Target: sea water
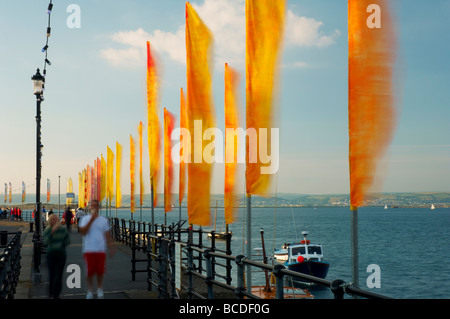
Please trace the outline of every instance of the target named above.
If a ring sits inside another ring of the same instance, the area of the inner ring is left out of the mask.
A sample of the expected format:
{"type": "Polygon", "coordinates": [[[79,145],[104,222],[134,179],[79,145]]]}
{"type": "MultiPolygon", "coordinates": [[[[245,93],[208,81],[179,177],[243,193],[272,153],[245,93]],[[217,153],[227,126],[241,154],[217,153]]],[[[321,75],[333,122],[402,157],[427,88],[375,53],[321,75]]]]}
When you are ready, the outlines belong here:
{"type": "MultiPolygon", "coordinates": [[[[423,208],[390,208],[386,210],[382,207],[363,207],[358,210],[359,288],[394,298],[407,299],[446,299],[450,297],[450,208],[438,208],[434,210],[423,208]],[[369,288],[367,281],[372,272],[367,270],[369,265],[379,265],[380,288],[369,288]]],[[[260,229],[263,229],[266,252],[269,256],[284,243],[302,240],[302,231],[309,231],[308,239],[313,243],[323,244],[324,259],[331,264],[326,280],[341,279],[348,283],[352,282],[351,273],[351,232],[350,211],[348,207],[320,207],[312,208],[290,207],[264,208],[252,207],[252,248],[262,248],[260,229]]],[[[246,254],[247,250],[246,245],[245,208],[238,208],[236,222],[228,226],[232,234],[232,255],[246,254]]],[[[313,287],[309,291],[318,299],[333,298],[329,288],[313,287]]],[[[223,208],[217,208],[216,231],[225,231],[223,208]]],[[[167,213],[167,223],[177,222],[179,218],[178,207],[167,213]]],[[[164,213],[162,208],[155,208],[155,223],[160,224],[164,223],[164,213]]],[[[265,281],[263,273],[253,273],[253,285],[263,285],[265,281]]],[[[151,214],[149,209],[142,209],[142,221],[150,222],[151,214]]],[[[130,219],[130,211],[119,209],[116,217],[130,219]]],[[[205,230],[213,230],[215,208],[211,208],[211,227],[204,227],[205,230]]],[[[139,207],[133,215],[133,220],[141,220],[139,207]]],[[[187,210],[182,208],[182,219],[187,220],[187,210]]],[[[111,213],[114,218],[117,214],[113,208],[111,213]]],[[[217,240],[218,247],[224,244],[217,240]]],[[[261,257],[253,257],[261,262],[261,257]]],[[[233,264],[233,273],[237,270],[233,264]]]]}

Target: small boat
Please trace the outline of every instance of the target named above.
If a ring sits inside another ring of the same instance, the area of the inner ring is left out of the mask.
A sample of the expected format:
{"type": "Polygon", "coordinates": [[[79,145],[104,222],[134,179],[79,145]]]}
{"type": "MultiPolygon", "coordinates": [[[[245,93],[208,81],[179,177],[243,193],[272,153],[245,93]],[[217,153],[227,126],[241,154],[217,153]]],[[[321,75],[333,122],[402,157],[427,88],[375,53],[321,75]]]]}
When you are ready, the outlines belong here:
{"type": "Polygon", "coordinates": [[[215,239],[226,240],[227,236],[227,234],[231,234],[229,235],[232,236],[232,232],[212,232],[208,232],[208,238],[212,238],[214,233],[214,237],[215,239]]]}
{"type": "Polygon", "coordinates": [[[385,203],[384,209],[387,210],[388,208],[388,207],[385,203]]]}
{"type": "Polygon", "coordinates": [[[433,210],[435,209],[434,203],[433,205],[432,203],[430,209],[433,210]]]}
{"type": "MultiPolygon", "coordinates": [[[[275,299],[276,295],[276,287],[273,272],[269,279],[269,272],[264,270],[265,276],[265,286],[251,286],[251,293],[259,298],[264,299],[275,299]]],[[[314,296],[307,290],[296,287],[283,285],[283,298],[288,299],[314,299],[314,296]]],[[[268,265],[268,259],[266,256],[264,237],[264,230],[260,229],[261,238],[262,242],[262,248],[257,248],[253,249],[258,253],[258,256],[263,257],[263,263],[268,265]]]]}
{"type": "Polygon", "coordinates": [[[309,233],[305,231],[302,232],[304,239],[298,243],[288,243],[283,245],[282,249],[278,250],[274,252],[274,259],[278,262],[284,264],[285,267],[290,270],[324,279],[327,275],[330,264],[323,260],[323,252],[322,245],[318,244],[313,244],[305,238],[309,233]]]}

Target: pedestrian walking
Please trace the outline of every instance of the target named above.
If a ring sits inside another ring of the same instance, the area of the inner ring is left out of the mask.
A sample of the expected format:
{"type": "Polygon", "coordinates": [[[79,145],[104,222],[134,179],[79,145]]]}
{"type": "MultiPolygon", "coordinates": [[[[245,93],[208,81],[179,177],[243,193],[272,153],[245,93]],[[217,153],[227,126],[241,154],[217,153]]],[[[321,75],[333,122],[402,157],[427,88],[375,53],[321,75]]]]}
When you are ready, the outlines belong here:
{"type": "Polygon", "coordinates": [[[71,209],[67,208],[66,209],[63,215],[65,225],[66,225],[68,231],[71,232],[72,223],[73,213],[69,210],[71,209]]]}
{"type": "Polygon", "coordinates": [[[54,299],[59,299],[62,289],[62,282],[63,274],[67,257],[66,248],[70,243],[70,237],[66,227],[61,224],[57,215],[54,214],[49,217],[49,223],[43,234],[44,240],[44,244],[47,248],[47,260],[49,275],[49,298],[54,299]]]}
{"type": "Polygon", "coordinates": [[[97,282],[97,298],[101,299],[104,297],[103,288],[103,281],[106,268],[106,253],[109,252],[110,257],[116,252],[112,242],[108,220],[104,217],[99,215],[99,202],[96,200],[92,200],[91,205],[90,214],[85,216],[81,219],[79,227],[80,233],[83,237],[83,243],[82,252],[87,271],[86,279],[88,290],[86,295],[86,299],[93,299],[94,276],[96,276],[97,282]]]}
{"type": "Polygon", "coordinates": [[[78,227],[78,232],[80,232],[80,222],[81,218],[82,218],[86,215],[84,211],[80,206],[78,209],[77,207],[76,213],[75,215],[78,227]]]}

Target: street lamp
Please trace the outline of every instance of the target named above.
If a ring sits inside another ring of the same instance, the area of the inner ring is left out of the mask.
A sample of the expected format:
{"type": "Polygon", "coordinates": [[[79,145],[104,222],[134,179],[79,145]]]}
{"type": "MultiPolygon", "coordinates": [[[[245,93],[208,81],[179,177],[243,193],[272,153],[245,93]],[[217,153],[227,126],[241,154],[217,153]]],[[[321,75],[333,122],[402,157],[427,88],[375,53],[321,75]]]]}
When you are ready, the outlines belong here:
{"type": "Polygon", "coordinates": [[[36,74],[32,76],[34,96],[36,94],[36,122],[37,126],[36,137],[36,193],[35,232],[33,237],[34,249],[34,265],[35,281],[40,281],[41,246],[42,245],[41,238],[41,209],[40,194],[41,172],[41,165],[42,149],[43,145],[41,143],[41,103],[44,99],[43,94],[45,79],[40,73],[38,68],[36,74]]]}

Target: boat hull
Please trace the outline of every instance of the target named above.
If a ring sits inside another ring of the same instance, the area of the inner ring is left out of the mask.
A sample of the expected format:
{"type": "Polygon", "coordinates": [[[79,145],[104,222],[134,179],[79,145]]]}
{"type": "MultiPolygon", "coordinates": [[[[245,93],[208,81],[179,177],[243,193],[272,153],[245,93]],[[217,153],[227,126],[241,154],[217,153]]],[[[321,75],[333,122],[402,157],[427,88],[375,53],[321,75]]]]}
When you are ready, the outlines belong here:
{"type": "MultiPolygon", "coordinates": [[[[327,275],[329,267],[329,263],[325,262],[317,261],[305,261],[300,263],[300,262],[288,264],[285,265],[289,270],[316,277],[320,278],[325,279],[327,275]]],[[[296,280],[303,281],[300,279],[296,278],[296,280]]]]}

